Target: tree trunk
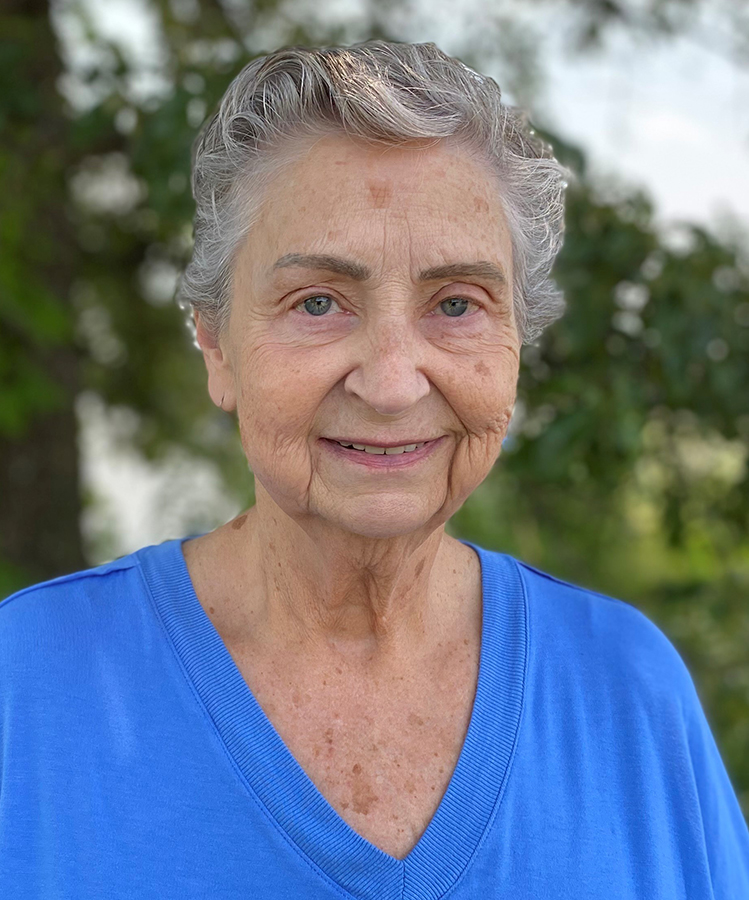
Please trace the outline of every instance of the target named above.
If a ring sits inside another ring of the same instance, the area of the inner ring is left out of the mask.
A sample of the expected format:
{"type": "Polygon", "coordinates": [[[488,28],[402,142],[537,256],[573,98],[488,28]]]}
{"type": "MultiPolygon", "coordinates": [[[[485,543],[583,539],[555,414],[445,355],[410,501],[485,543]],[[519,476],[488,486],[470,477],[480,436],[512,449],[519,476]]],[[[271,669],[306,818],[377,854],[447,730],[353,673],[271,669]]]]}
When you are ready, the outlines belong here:
{"type": "Polygon", "coordinates": [[[0,80],[0,117],[4,134],[0,154],[0,227],[0,368],[0,541],[0,596],[20,586],[85,567],[79,521],[81,506],[75,401],[79,383],[80,352],[75,345],[70,294],[79,252],[67,211],[66,171],[70,161],[66,157],[68,123],[56,85],[63,69],[45,0],[9,0],[0,14],[0,32],[5,45],[0,80]]]}

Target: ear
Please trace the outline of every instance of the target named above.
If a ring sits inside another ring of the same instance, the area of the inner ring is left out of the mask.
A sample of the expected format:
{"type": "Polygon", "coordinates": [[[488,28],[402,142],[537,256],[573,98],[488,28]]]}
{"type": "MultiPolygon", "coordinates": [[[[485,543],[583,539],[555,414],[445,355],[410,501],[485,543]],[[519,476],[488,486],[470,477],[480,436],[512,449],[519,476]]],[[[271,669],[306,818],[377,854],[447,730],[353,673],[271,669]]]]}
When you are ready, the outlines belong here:
{"type": "Polygon", "coordinates": [[[196,329],[196,339],[202,351],[208,375],[208,386],[209,394],[214,404],[226,411],[233,411],[236,407],[236,396],[232,366],[224,348],[225,341],[213,335],[206,327],[199,313],[195,311],[194,318],[196,329]]]}

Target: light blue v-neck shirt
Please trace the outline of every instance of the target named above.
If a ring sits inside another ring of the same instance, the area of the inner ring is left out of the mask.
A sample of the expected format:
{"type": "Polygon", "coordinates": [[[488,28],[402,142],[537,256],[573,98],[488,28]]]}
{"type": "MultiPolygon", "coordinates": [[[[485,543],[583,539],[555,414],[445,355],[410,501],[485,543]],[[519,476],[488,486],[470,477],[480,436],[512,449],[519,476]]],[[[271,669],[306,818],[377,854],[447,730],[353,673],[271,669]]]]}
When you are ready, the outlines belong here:
{"type": "Polygon", "coordinates": [[[468,733],[452,779],[426,832],[405,860],[394,859],[363,839],[340,818],[301,769],[263,712],[194,593],[178,539],[152,546],[105,565],[28,588],[0,603],[0,897],[16,900],[119,900],[212,898],[410,900],[511,898],[515,900],[741,900],[749,897],[749,834],[688,673],[672,645],[648,619],[625,603],[560,581],[514,559],[467,542],[480,556],[483,588],[483,625],[478,686],[468,733]]]}

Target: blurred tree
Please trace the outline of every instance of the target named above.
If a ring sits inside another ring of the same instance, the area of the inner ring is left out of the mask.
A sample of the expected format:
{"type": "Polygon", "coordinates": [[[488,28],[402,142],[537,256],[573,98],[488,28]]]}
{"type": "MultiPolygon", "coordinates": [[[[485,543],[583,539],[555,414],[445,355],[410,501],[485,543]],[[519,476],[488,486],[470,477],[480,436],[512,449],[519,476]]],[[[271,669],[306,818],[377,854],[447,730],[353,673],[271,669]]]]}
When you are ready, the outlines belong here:
{"type": "Polygon", "coordinates": [[[3,7],[0,52],[0,120],[4,137],[0,151],[0,466],[0,580],[12,585],[16,580],[55,574],[84,564],[78,521],[80,507],[74,399],[79,387],[80,352],[74,342],[70,295],[80,256],[77,237],[69,222],[65,180],[75,152],[71,147],[69,121],[65,118],[55,84],[62,71],[44,0],[12,0],[3,7]]]}
{"type": "MultiPolygon", "coordinates": [[[[252,488],[233,422],[209,404],[199,357],[172,298],[176,275],[190,253],[192,205],[189,190],[190,147],[197,129],[235,74],[253,55],[278,45],[335,43],[375,36],[406,36],[403,4],[368,0],[350,20],[321,21],[316,5],[267,0],[252,5],[226,0],[153,0],[147,5],[158,47],[148,61],[134,60],[118,42],[103,38],[82,2],[59,0],[53,7],[54,33],[42,0],[12,0],[0,11],[0,120],[5,138],[0,155],[0,596],[22,585],[85,565],[81,539],[75,401],[85,391],[133,414],[129,442],[150,460],[166,456],[174,446],[219,462],[228,487],[243,505],[252,503],[252,488]]],[[[524,348],[517,415],[501,463],[450,524],[451,531],[515,554],[552,572],[641,605],[677,642],[695,675],[745,809],[749,809],[749,633],[747,548],[749,413],[749,301],[746,247],[685,226],[679,246],[656,233],[648,198],[621,186],[591,184],[581,152],[542,132],[579,177],[568,196],[567,238],[555,272],[570,301],[567,315],[535,345],[524,348]]],[[[635,7],[634,0],[575,4],[590,43],[635,7]]],[[[638,3],[637,27],[669,9],[703,8],[702,0],[638,3]]],[[[498,45],[482,20],[486,39],[461,56],[479,68],[498,45]]],[[[516,48],[524,44],[503,15],[494,16],[490,27],[506,31],[516,48]]],[[[534,69],[520,53],[515,60],[519,84],[532,82],[534,69]]]]}
{"type": "Polygon", "coordinates": [[[538,8],[565,8],[570,18],[569,40],[571,49],[580,52],[600,49],[611,35],[617,32],[628,34],[639,42],[652,42],[683,35],[699,43],[702,47],[740,64],[749,64],[749,6],[734,0],[533,0],[538,8]]]}

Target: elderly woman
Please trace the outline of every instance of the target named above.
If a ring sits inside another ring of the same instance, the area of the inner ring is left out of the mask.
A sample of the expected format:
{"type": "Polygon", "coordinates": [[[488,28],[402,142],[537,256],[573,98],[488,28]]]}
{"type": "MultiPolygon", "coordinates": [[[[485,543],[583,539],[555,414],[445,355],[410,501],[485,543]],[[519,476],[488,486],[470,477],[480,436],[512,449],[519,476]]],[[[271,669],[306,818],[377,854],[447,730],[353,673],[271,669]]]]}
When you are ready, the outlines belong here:
{"type": "Polygon", "coordinates": [[[548,274],[561,242],[565,172],[514,111],[502,105],[498,86],[431,46],[376,42],[343,49],[288,49],[254,61],[237,76],[197,144],[194,162],[195,248],[180,289],[192,312],[214,403],[236,414],[243,447],[256,481],[256,505],[213,533],[149,547],[113,562],[21,591],[0,608],[0,895],[10,898],[369,898],[611,898],[655,900],[749,898],[749,835],[688,673],[663,633],[630,606],[551,577],[513,558],[446,535],[445,523],[487,476],[499,455],[515,399],[520,347],[560,314],[562,301],[548,274]]]}

